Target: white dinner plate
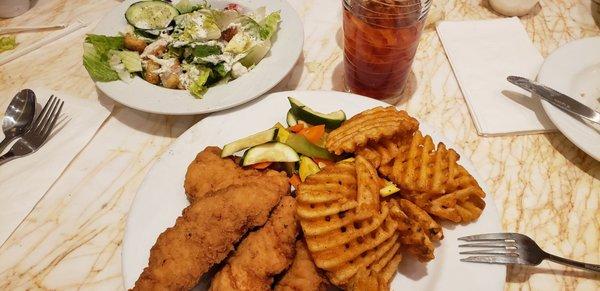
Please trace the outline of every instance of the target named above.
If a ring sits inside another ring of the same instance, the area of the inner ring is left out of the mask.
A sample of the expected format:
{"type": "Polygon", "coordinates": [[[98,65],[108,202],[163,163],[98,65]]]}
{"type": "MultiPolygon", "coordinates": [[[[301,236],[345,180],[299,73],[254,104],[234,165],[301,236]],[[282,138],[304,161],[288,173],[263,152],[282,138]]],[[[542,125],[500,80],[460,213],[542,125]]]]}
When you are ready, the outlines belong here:
{"type": "MultiPolygon", "coordinates": [[[[245,9],[252,10],[264,6],[268,12],[281,11],[281,20],[278,30],[272,40],[272,48],[265,58],[258,63],[255,68],[239,78],[222,85],[209,88],[202,99],[196,99],[186,90],[170,89],[151,84],[137,76],[129,83],[121,81],[103,82],[96,82],[97,87],[112,99],[129,107],[147,112],[174,115],[187,115],[213,112],[233,107],[249,101],[263,94],[281,81],[294,66],[302,51],[304,35],[302,23],[297,13],[289,3],[283,0],[207,0],[213,8],[222,8],[231,3],[238,3],[245,9]]],[[[98,24],[92,33],[104,35],[116,35],[128,25],[123,14],[131,4],[140,0],[127,0],[110,11],[98,24]]]]}
{"type": "MultiPolygon", "coordinates": [[[[182,211],[188,204],[183,187],[184,177],[188,166],[198,152],[211,145],[221,146],[232,141],[271,127],[277,122],[285,123],[285,115],[290,106],[286,97],[292,96],[318,111],[328,112],[343,109],[349,117],[370,108],[388,105],[379,101],[356,95],[332,91],[290,91],[270,94],[237,108],[214,114],[202,120],[179,137],[165,154],[159,158],[147,175],[139,189],[128,216],[122,254],[122,266],[125,288],[131,288],[148,262],[150,250],[160,233],[173,224],[182,211]]],[[[436,257],[432,262],[425,264],[412,259],[406,255],[392,284],[392,290],[476,290],[503,291],[506,270],[504,266],[460,262],[457,237],[475,234],[501,231],[499,216],[492,198],[489,194],[485,199],[487,205],[481,217],[475,222],[464,225],[449,225],[444,228],[444,238],[434,252],[436,257]]],[[[464,158],[459,161],[467,170],[471,172],[485,191],[490,193],[484,181],[479,177],[470,161],[464,158]]],[[[421,130],[432,136],[435,141],[441,141],[452,147],[450,141],[425,124],[421,124],[421,130]]]]}
{"type": "MultiPolygon", "coordinates": [[[[600,111],[600,36],[573,41],[559,48],[546,59],[538,75],[539,82],[573,98],[595,110],[600,111]]],[[[542,99],[542,106],[551,120],[564,135],[579,148],[600,162],[600,131],[585,124],[542,99]]]]}

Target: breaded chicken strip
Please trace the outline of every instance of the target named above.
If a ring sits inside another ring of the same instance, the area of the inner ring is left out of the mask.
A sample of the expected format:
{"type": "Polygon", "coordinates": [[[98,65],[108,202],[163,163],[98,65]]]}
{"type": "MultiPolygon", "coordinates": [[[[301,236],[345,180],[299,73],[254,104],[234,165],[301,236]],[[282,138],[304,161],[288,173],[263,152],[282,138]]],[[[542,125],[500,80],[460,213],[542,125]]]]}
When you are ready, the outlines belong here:
{"type": "Polygon", "coordinates": [[[328,283],[320,274],[310,255],[305,242],[301,239],[296,242],[296,255],[290,268],[279,282],[275,288],[275,291],[322,291],[327,290],[328,283]]]}
{"type": "Polygon", "coordinates": [[[263,225],[267,221],[270,212],[277,204],[282,196],[289,192],[289,185],[284,175],[275,176],[267,183],[249,183],[242,185],[234,185],[212,193],[202,200],[192,204],[183,210],[182,214],[176,221],[175,225],[161,234],[150,252],[149,265],[144,270],[135,285],[134,290],[189,290],[197,284],[202,275],[207,272],[209,268],[225,259],[236,243],[247,231],[255,227],[263,225]]]}
{"type": "Polygon", "coordinates": [[[192,202],[200,199],[210,192],[225,188],[231,185],[241,185],[249,182],[264,183],[269,183],[269,181],[280,174],[274,171],[263,172],[252,169],[244,169],[239,166],[232,160],[228,158],[224,159],[220,157],[221,149],[217,147],[208,147],[198,154],[195,159],[189,166],[186,175],[184,185],[185,191],[189,201],[192,202]]]}
{"type": "Polygon", "coordinates": [[[296,200],[290,196],[285,196],[275,210],[264,227],[250,234],[240,244],[235,253],[219,273],[213,279],[209,290],[213,291],[248,290],[256,291],[263,290],[271,290],[274,276],[284,271],[291,263],[294,257],[294,247],[298,230],[297,222],[295,218],[296,200]]]}

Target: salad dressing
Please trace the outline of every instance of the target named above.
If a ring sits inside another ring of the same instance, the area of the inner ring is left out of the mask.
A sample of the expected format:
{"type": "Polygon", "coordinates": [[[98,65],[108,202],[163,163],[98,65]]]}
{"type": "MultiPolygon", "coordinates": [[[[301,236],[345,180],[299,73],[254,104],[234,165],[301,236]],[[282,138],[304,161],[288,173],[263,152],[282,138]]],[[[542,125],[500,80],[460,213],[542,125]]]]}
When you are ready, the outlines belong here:
{"type": "Polygon", "coordinates": [[[225,10],[213,9],[208,4],[179,7],[160,1],[145,1],[132,4],[126,12],[126,17],[132,28],[125,29],[122,36],[94,36],[99,42],[85,44],[84,65],[94,80],[102,81],[131,80],[131,74],[140,74],[147,82],[169,88],[187,89],[195,98],[201,98],[209,87],[227,82],[240,77],[252,69],[269,52],[271,45],[270,39],[277,30],[280,19],[279,11],[267,14],[264,6],[250,13],[240,12],[241,8],[237,5],[225,10]],[[136,58],[128,58],[128,62],[137,62],[138,66],[127,65],[118,57],[111,58],[108,68],[104,67],[104,52],[108,55],[108,51],[135,53],[136,58]],[[97,45],[113,42],[115,46],[105,49],[97,45]],[[135,67],[137,71],[127,71],[131,67],[135,67]]]}

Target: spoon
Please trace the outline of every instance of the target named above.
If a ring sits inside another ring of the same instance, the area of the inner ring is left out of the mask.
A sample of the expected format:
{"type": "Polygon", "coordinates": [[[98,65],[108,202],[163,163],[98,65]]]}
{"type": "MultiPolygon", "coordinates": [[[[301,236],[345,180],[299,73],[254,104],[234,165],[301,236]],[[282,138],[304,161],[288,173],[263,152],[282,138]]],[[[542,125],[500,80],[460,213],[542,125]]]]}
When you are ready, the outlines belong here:
{"type": "Polygon", "coordinates": [[[25,133],[33,122],[35,111],[36,98],[34,92],[29,89],[24,89],[16,94],[7,109],[2,121],[2,129],[5,137],[0,144],[0,154],[8,144],[25,133]]]}

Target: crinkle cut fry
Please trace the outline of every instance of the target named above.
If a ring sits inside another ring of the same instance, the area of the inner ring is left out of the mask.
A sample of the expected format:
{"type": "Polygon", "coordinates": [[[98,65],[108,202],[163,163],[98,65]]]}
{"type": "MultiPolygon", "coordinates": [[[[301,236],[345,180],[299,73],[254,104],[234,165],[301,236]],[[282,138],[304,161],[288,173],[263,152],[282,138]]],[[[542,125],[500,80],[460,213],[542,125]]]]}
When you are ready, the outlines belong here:
{"type": "Polygon", "coordinates": [[[338,128],[332,131],[328,136],[326,143],[326,148],[330,151],[338,155],[344,152],[349,153],[353,153],[359,148],[364,146],[370,141],[376,142],[382,139],[390,137],[399,134],[407,134],[413,132],[418,129],[418,121],[410,116],[404,111],[398,111],[394,106],[388,107],[377,107],[362,112],[354,116],[345,122],[338,128]]]}

